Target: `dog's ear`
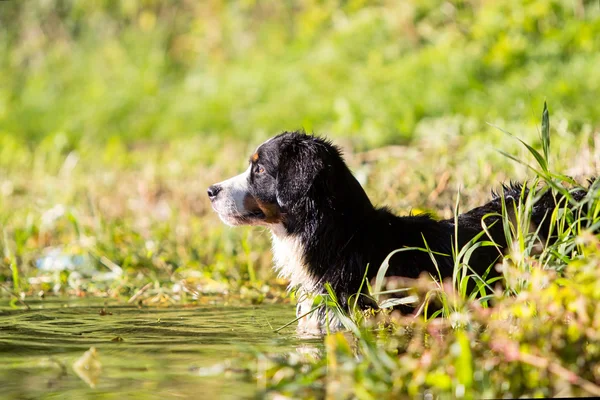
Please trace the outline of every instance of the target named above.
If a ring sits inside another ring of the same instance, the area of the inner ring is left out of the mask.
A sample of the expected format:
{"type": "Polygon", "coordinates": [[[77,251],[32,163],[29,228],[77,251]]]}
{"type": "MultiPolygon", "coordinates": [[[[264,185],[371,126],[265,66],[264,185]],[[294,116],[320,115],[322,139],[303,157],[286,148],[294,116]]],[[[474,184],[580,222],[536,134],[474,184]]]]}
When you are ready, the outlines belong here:
{"type": "Polygon", "coordinates": [[[325,147],[320,143],[312,141],[289,141],[282,149],[279,160],[276,188],[276,195],[278,204],[283,208],[287,209],[291,207],[308,194],[319,175],[324,169],[324,159],[321,153],[326,151],[325,147]]]}

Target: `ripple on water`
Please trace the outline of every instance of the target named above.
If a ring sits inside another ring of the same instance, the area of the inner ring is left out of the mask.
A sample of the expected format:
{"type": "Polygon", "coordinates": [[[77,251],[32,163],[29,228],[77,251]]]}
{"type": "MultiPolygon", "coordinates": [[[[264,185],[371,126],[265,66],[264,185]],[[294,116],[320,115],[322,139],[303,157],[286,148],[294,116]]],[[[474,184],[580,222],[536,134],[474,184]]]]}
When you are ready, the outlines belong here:
{"type": "Polygon", "coordinates": [[[272,327],[278,327],[294,319],[294,307],[289,305],[172,307],[166,308],[141,308],[107,300],[60,300],[53,299],[30,302],[31,310],[10,309],[7,302],[0,303],[0,383],[3,395],[9,398],[60,396],[76,398],[100,394],[116,394],[120,397],[159,398],[180,396],[199,398],[248,397],[255,395],[256,384],[247,378],[217,374],[213,376],[202,376],[196,371],[217,370],[226,359],[234,360],[246,349],[253,348],[268,352],[294,351],[303,341],[296,338],[293,326],[279,334],[272,333],[272,327]],[[93,346],[102,367],[96,386],[92,389],[73,371],[72,364],[93,346]],[[106,309],[105,316],[100,312],[102,308],[106,309]]]}

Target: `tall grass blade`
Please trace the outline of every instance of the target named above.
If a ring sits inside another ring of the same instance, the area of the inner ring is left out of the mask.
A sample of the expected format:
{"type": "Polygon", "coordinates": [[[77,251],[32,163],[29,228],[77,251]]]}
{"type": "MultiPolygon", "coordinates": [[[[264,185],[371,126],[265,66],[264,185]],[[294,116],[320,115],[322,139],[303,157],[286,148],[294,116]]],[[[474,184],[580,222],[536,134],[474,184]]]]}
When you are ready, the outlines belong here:
{"type": "MultiPolygon", "coordinates": [[[[534,157],[544,172],[547,173],[549,172],[547,163],[545,158],[536,150],[531,146],[521,139],[515,136],[511,133],[497,126],[490,124],[490,125],[508,135],[511,137],[515,138],[525,146],[528,150],[534,157]]],[[[516,161],[521,162],[513,156],[509,155],[504,152],[500,152],[504,155],[516,161]]],[[[543,175],[542,173],[538,175],[543,175]]],[[[532,169],[534,168],[529,166],[532,169]]]]}
{"type": "Polygon", "coordinates": [[[407,247],[392,251],[384,260],[381,265],[376,276],[375,283],[373,287],[373,295],[378,302],[379,296],[378,294],[382,292],[381,288],[382,289],[385,277],[389,268],[389,262],[392,256],[393,256],[397,253],[405,251],[415,250],[422,251],[426,251],[425,249],[416,247],[407,247]]]}
{"type": "Polygon", "coordinates": [[[549,113],[546,102],[544,102],[544,106],[542,116],[542,129],[541,134],[542,144],[544,155],[546,161],[546,165],[548,165],[549,161],[550,136],[550,130],[549,113]]]}

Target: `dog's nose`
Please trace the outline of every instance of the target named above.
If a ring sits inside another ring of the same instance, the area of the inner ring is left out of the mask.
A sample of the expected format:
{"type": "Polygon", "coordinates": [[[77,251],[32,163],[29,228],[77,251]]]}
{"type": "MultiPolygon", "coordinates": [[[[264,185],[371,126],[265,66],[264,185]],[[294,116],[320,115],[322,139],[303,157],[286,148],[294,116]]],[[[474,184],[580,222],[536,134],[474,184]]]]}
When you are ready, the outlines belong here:
{"type": "Polygon", "coordinates": [[[220,186],[216,185],[212,185],[207,189],[207,193],[210,199],[210,200],[214,200],[218,194],[222,189],[220,186]]]}

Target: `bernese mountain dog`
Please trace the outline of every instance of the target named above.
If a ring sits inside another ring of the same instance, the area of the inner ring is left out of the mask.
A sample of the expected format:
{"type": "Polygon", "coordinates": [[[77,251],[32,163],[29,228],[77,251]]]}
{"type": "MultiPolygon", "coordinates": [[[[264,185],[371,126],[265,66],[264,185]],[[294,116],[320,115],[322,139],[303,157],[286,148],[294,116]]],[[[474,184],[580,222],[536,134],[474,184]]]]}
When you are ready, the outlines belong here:
{"type": "MultiPolygon", "coordinates": [[[[325,139],[300,132],[285,132],[261,144],[250,158],[248,169],[241,174],[209,187],[208,194],[213,208],[227,225],[254,225],[265,226],[271,229],[275,266],[280,275],[290,280],[290,287],[298,288],[305,298],[299,299],[297,313],[300,317],[312,308],[312,296],[325,292],[325,283],[330,284],[340,304],[347,307],[350,298],[363,288],[363,278],[374,279],[383,260],[395,250],[403,248],[429,248],[432,253],[416,250],[396,252],[389,260],[387,276],[414,278],[425,272],[434,277],[451,277],[454,269],[452,246],[457,242],[459,249],[482,232],[482,219],[485,215],[489,233],[476,240],[493,240],[498,246],[480,246],[471,255],[469,265],[474,273],[490,278],[499,274],[493,266],[498,262],[507,243],[501,218],[503,200],[507,204],[518,199],[524,189],[519,185],[506,186],[501,195],[495,195],[489,203],[449,220],[436,220],[427,215],[396,216],[386,208],[374,207],[369,198],[344,161],[340,149],[325,139]]],[[[556,201],[549,190],[535,202],[531,222],[542,240],[549,230],[550,218],[546,215],[556,207],[556,201]]],[[[337,322],[322,313],[300,319],[299,330],[307,332],[324,331],[326,319],[332,329],[337,322]]],[[[374,306],[367,296],[358,296],[358,305],[362,307],[374,306]]],[[[572,193],[579,200],[585,195],[585,189],[572,193]]]]}

